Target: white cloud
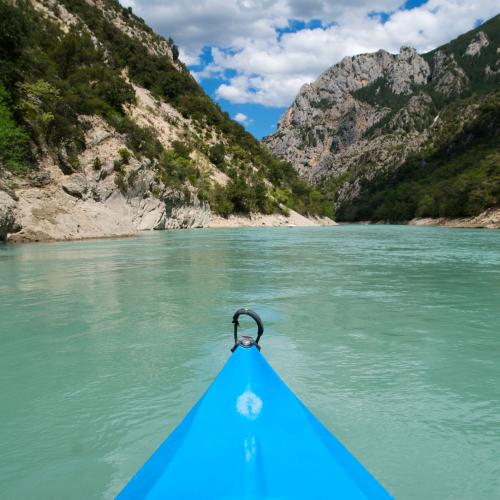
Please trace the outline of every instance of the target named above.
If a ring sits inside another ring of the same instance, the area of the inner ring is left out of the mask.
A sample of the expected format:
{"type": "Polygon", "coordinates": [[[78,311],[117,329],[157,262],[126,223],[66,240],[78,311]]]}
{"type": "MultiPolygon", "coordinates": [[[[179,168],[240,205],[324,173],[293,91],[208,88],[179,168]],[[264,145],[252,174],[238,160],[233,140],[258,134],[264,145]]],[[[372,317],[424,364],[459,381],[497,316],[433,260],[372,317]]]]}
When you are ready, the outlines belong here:
{"type": "Polygon", "coordinates": [[[421,51],[429,50],[472,28],[477,19],[486,19],[498,13],[498,0],[429,0],[426,4],[411,10],[398,10],[403,0],[186,0],[182,2],[170,0],[123,0],[165,36],[172,36],[181,49],[181,57],[188,64],[198,64],[202,47],[211,47],[214,62],[196,73],[197,79],[222,78],[215,95],[235,103],[258,103],[270,106],[286,106],[291,102],[302,85],[315,79],[323,71],[347,55],[374,51],[382,48],[396,53],[401,45],[410,45],[421,51]],[[306,22],[321,18],[322,27],[278,34],[277,30],[287,27],[289,18],[306,22]],[[385,12],[390,14],[389,19],[384,23],[372,12],[385,12]]]}
{"type": "Polygon", "coordinates": [[[286,28],[289,19],[305,20],[320,19],[326,24],[359,13],[394,10],[401,4],[403,0],[191,0],[120,0],[123,5],[132,7],[135,13],[143,18],[161,34],[172,37],[188,57],[196,57],[204,46],[228,47],[239,49],[245,46],[248,40],[273,40],[276,36],[276,28],[286,28]]]}
{"type": "Polygon", "coordinates": [[[252,120],[246,115],[243,113],[239,112],[234,116],[234,120],[242,124],[247,124],[252,122],[252,120]]]}

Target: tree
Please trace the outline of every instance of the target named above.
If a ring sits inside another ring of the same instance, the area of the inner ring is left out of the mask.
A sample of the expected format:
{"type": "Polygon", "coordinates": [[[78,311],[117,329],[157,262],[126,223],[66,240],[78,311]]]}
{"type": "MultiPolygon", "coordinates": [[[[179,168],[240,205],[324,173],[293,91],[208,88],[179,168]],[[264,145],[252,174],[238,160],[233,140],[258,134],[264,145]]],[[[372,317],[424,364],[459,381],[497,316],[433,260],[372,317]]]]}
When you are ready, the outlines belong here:
{"type": "Polygon", "coordinates": [[[172,56],[175,63],[178,60],[179,56],[179,50],[173,39],[170,36],[167,43],[169,44],[169,45],[172,51],[172,56]]]}
{"type": "Polygon", "coordinates": [[[0,59],[10,60],[14,60],[18,57],[22,50],[23,44],[23,37],[25,33],[25,27],[22,14],[19,8],[14,7],[7,2],[1,0],[0,5],[0,59]]]}
{"type": "Polygon", "coordinates": [[[55,118],[55,109],[60,99],[60,91],[44,80],[39,80],[33,83],[19,83],[18,88],[22,96],[17,107],[21,112],[26,121],[32,128],[39,143],[44,143],[43,137],[48,134],[51,124],[55,118]]]}
{"type": "Polygon", "coordinates": [[[21,54],[25,44],[24,42],[26,29],[22,12],[19,8],[15,7],[4,1],[0,1],[0,82],[3,82],[10,87],[13,82],[18,71],[15,63],[21,54]]]}
{"type": "Polygon", "coordinates": [[[28,139],[28,135],[15,121],[9,105],[10,97],[4,86],[0,83],[0,167],[3,163],[9,170],[21,172],[27,168],[27,161],[29,156],[28,139]]]}
{"type": "Polygon", "coordinates": [[[171,48],[172,48],[172,54],[174,62],[177,62],[179,58],[179,50],[177,46],[178,45],[173,44],[171,48]]]}
{"type": "Polygon", "coordinates": [[[220,143],[218,143],[211,147],[208,154],[210,161],[219,167],[220,166],[224,163],[225,159],[225,149],[224,144],[220,143]]]}

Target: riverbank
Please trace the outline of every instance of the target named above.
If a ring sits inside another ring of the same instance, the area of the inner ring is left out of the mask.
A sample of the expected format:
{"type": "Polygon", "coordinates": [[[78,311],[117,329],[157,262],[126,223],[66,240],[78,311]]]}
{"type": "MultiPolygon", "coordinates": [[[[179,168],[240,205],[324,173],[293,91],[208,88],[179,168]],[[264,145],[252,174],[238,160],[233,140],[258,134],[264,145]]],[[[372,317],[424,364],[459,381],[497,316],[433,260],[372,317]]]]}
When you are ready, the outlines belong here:
{"type": "Polygon", "coordinates": [[[85,176],[79,172],[65,177],[52,163],[45,170],[52,180],[50,184],[37,187],[26,184],[15,191],[0,189],[0,240],[15,243],[62,241],[135,236],[143,231],[174,229],[217,227],[262,227],[335,225],[334,221],[325,217],[307,217],[283,206],[282,210],[288,214],[270,214],[232,215],[226,219],[214,214],[207,203],[193,196],[187,200],[186,195],[173,190],[166,190],[161,199],[149,195],[146,188],[152,180],[142,171],[145,177],[131,192],[122,193],[110,175],[101,180],[102,175],[94,172],[85,176]]]}
{"type": "Polygon", "coordinates": [[[238,215],[230,215],[227,219],[216,215],[212,215],[209,222],[208,227],[213,228],[227,228],[250,227],[302,227],[325,226],[333,226],[338,224],[335,221],[326,217],[306,217],[290,209],[288,215],[278,214],[274,214],[266,215],[262,214],[238,215]]]}
{"type": "Polygon", "coordinates": [[[334,221],[326,217],[306,217],[290,209],[288,215],[280,214],[272,214],[266,215],[258,213],[230,215],[227,219],[210,212],[201,218],[190,212],[182,218],[183,225],[179,224],[176,218],[175,224],[168,220],[160,227],[153,225],[149,227],[141,227],[130,212],[129,207],[124,203],[119,204],[112,209],[105,205],[90,201],[86,203],[73,203],[71,209],[57,210],[52,207],[35,207],[25,211],[24,224],[19,228],[10,222],[15,220],[12,214],[5,212],[4,216],[5,225],[0,224],[0,228],[14,228],[14,232],[5,231],[0,233],[0,241],[5,241],[9,243],[17,243],[71,241],[131,237],[138,235],[145,231],[187,228],[191,229],[204,228],[279,227],[306,227],[333,226],[338,224],[334,221]]]}
{"type": "Polygon", "coordinates": [[[473,217],[453,218],[449,217],[433,218],[415,218],[408,221],[389,221],[385,220],[375,221],[363,221],[349,222],[351,221],[341,222],[345,224],[386,225],[395,225],[429,226],[458,228],[500,229],[500,208],[490,208],[478,215],[473,217]]]}
{"type": "Polygon", "coordinates": [[[461,228],[477,228],[500,229],[500,208],[491,208],[474,217],[458,218],[449,218],[445,217],[439,218],[416,218],[409,221],[408,224],[418,226],[437,226],[461,228]]]}

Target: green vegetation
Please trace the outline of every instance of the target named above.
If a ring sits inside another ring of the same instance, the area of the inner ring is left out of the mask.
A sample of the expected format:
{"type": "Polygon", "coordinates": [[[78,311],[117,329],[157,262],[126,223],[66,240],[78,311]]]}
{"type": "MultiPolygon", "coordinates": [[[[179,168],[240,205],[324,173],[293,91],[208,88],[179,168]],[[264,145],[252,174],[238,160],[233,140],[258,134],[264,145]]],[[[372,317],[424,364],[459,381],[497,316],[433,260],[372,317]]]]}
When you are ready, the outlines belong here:
{"type": "Polygon", "coordinates": [[[210,148],[209,153],[208,155],[211,162],[215,164],[218,168],[222,167],[224,165],[225,157],[225,149],[224,144],[220,143],[218,143],[210,148]]]}
{"type": "Polygon", "coordinates": [[[267,177],[275,186],[275,197],[281,203],[301,213],[313,215],[324,215],[333,218],[334,214],[333,206],[326,195],[314,189],[304,180],[300,178],[296,170],[288,163],[282,162],[271,157],[268,164],[267,177]]]}
{"type": "Polygon", "coordinates": [[[10,100],[10,96],[4,86],[0,82],[0,169],[2,164],[6,166],[9,170],[20,173],[27,169],[29,159],[28,135],[16,122],[13,117],[13,114],[9,105],[10,100]]]}
{"type": "Polygon", "coordinates": [[[193,186],[196,186],[196,181],[200,175],[199,171],[195,166],[192,160],[187,157],[180,155],[173,149],[171,150],[164,150],[159,159],[159,176],[166,186],[168,185],[180,188],[188,179],[193,186]]]}
{"type": "Polygon", "coordinates": [[[217,189],[211,200],[213,207],[219,215],[226,216],[233,212],[242,213],[259,212],[267,214],[272,213],[275,208],[274,204],[269,197],[263,178],[258,178],[250,183],[243,177],[237,176],[229,182],[227,186],[217,189]]]}
{"type": "Polygon", "coordinates": [[[375,80],[370,84],[353,92],[353,96],[358,99],[366,102],[374,106],[385,107],[395,110],[400,109],[406,105],[412,94],[395,94],[392,90],[386,77],[384,76],[375,80]]]}
{"type": "Polygon", "coordinates": [[[131,152],[127,149],[125,148],[123,148],[118,150],[118,154],[120,155],[121,160],[123,164],[128,164],[132,156],[131,152]]]}
{"type": "Polygon", "coordinates": [[[124,174],[122,171],[117,171],[117,172],[114,179],[115,184],[124,195],[128,190],[128,184],[124,174]]]}
{"type": "Polygon", "coordinates": [[[4,0],[0,1],[0,81],[5,82],[10,87],[18,74],[17,63],[25,47],[24,40],[26,33],[26,26],[20,11],[9,3],[4,0]]]}
{"type": "Polygon", "coordinates": [[[46,20],[32,8],[29,2],[21,0],[14,5],[5,0],[0,0],[1,37],[0,54],[0,82],[13,98],[10,104],[11,114],[15,109],[15,116],[19,124],[23,124],[38,147],[47,147],[55,151],[64,146],[69,154],[77,154],[84,146],[83,130],[78,118],[78,114],[97,114],[107,118],[114,113],[123,114],[123,104],[134,101],[134,93],[132,87],[124,81],[118,70],[111,68],[105,64],[103,51],[95,48],[90,35],[76,26],[67,33],[62,33],[56,25],[46,20]]]}
{"type": "Polygon", "coordinates": [[[101,169],[102,165],[102,162],[100,158],[98,157],[96,157],[93,162],[93,169],[97,171],[101,169]]]}
{"type": "Polygon", "coordinates": [[[176,140],[172,142],[172,147],[175,153],[180,157],[185,159],[189,159],[193,148],[189,145],[181,141],[176,140]]]}
{"type": "Polygon", "coordinates": [[[325,111],[329,109],[333,106],[334,102],[333,98],[327,97],[329,98],[321,98],[320,100],[311,102],[311,106],[315,108],[322,109],[320,110],[325,111]]]}
{"type": "Polygon", "coordinates": [[[378,220],[403,221],[418,217],[450,217],[473,216],[492,206],[500,206],[500,91],[488,95],[482,100],[477,112],[477,118],[461,129],[454,119],[457,114],[457,108],[465,104],[462,100],[444,110],[446,124],[439,137],[434,137],[426,148],[409,158],[403,166],[391,174],[379,177],[363,186],[361,196],[353,202],[341,205],[337,211],[338,220],[378,220]]]}

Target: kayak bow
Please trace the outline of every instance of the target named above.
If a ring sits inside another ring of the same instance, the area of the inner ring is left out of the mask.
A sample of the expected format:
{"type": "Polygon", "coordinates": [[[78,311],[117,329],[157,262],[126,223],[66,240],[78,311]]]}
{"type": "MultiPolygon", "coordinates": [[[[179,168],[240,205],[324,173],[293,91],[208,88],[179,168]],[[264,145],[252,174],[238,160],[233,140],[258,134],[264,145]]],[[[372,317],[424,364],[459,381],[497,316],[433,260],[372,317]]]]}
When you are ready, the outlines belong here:
{"type": "Polygon", "coordinates": [[[264,329],[259,317],[252,310],[240,309],[233,317],[235,340],[232,355],[207,391],[172,433],[130,481],[118,496],[119,500],[145,498],[150,499],[170,498],[183,499],[247,498],[348,499],[387,499],[391,497],[383,487],[329,431],[322,425],[281,380],[262,355],[258,343],[264,329]],[[237,336],[239,314],[248,314],[256,320],[259,330],[257,339],[237,336]]]}

